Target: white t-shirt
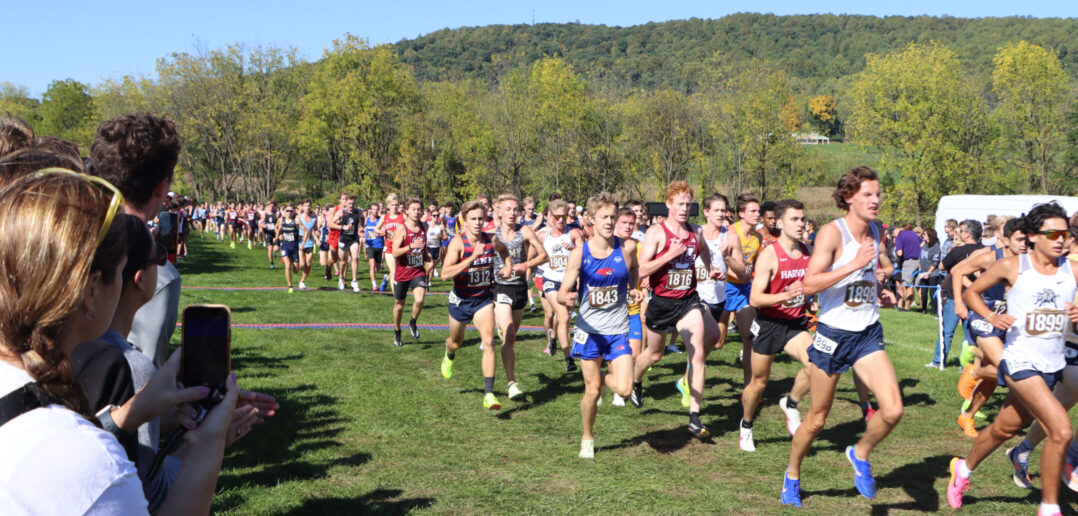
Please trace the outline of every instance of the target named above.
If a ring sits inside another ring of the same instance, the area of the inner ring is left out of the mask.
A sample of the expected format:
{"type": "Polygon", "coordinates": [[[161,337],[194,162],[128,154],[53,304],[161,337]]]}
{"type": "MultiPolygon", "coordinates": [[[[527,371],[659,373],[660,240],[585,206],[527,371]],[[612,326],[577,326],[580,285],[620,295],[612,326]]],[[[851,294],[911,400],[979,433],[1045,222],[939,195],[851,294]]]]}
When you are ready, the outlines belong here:
{"type": "MultiPolygon", "coordinates": [[[[119,514],[148,514],[147,505],[134,464],[127,458],[124,450],[114,436],[96,427],[89,421],[61,405],[50,405],[23,414],[0,427],[0,505],[5,515],[72,514],[108,515],[119,514]]],[[[33,381],[27,372],[0,361],[0,397],[33,381]]]]}

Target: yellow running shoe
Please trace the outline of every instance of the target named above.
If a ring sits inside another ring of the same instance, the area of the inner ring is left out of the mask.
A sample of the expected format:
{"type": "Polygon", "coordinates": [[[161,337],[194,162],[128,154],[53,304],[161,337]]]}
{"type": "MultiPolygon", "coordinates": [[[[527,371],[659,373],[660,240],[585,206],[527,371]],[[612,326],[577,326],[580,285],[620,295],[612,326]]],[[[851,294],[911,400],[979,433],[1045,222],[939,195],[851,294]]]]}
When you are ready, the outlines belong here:
{"type": "Polygon", "coordinates": [[[492,410],[500,410],[501,406],[496,396],[492,393],[486,393],[484,399],[483,404],[484,408],[492,410]]]}
{"type": "Polygon", "coordinates": [[[448,357],[448,353],[447,351],[443,358],[441,366],[441,373],[444,378],[449,379],[452,377],[452,372],[453,360],[448,357]]]}
{"type": "Polygon", "coordinates": [[[688,408],[690,405],[690,391],[687,385],[685,376],[681,376],[676,382],[675,385],[677,390],[681,395],[681,404],[684,408],[688,408]]]}

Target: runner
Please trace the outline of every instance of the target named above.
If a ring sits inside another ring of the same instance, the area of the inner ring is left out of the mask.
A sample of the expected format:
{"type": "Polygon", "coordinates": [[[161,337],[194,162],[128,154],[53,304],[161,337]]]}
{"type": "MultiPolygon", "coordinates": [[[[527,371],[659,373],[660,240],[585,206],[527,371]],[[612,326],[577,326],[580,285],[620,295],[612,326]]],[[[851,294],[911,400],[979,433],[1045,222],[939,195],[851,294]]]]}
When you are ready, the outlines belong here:
{"type": "Polygon", "coordinates": [[[1009,391],[995,419],[987,429],[979,434],[965,459],[955,457],[951,462],[947,498],[952,508],[962,507],[964,493],[969,489],[971,472],[994,450],[1032,420],[1039,422],[1048,439],[1041,456],[1042,495],[1038,515],[1058,515],[1060,511],[1058,496],[1065,450],[1072,436],[1070,419],[1066,410],[1051,392],[1066,365],[1064,332],[1068,326],[1078,321],[1078,308],[1074,304],[1077,277],[1070,261],[1065,258],[1068,223],[1065,211],[1055,202],[1035,205],[1024,220],[1022,227],[1030,242],[1030,253],[998,260],[965,291],[964,300],[970,309],[999,329],[1008,331],[999,366],[999,381],[1008,387],[1009,391]],[[1011,286],[1006,295],[1007,314],[997,314],[984,303],[980,296],[1000,282],[1011,286]]]}
{"type": "Polygon", "coordinates": [[[380,271],[384,256],[385,241],[385,237],[378,233],[378,227],[381,221],[380,212],[380,207],[377,203],[373,203],[368,211],[367,217],[365,219],[364,244],[364,252],[369,268],[369,275],[371,282],[371,291],[385,290],[379,288],[376,278],[377,271],[380,271]]]}
{"type": "MultiPolygon", "coordinates": [[[[285,270],[285,276],[289,294],[294,292],[292,279],[293,265],[299,258],[300,222],[295,215],[295,208],[291,205],[286,205],[283,218],[276,219],[274,227],[265,230],[267,235],[274,234],[274,239],[266,248],[273,249],[280,245],[281,256],[285,270]]],[[[275,208],[275,203],[271,203],[271,208],[275,208]]],[[[304,288],[301,282],[301,289],[304,288]]]]}
{"type": "MultiPolygon", "coordinates": [[[[726,301],[720,327],[728,328],[733,316],[742,341],[742,349],[739,354],[742,364],[744,383],[748,384],[751,378],[751,361],[743,359],[751,355],[752,336],[750,330],[756,311],[749,303],[754,263],[762,244],[762,238],[755,228],[760,220],[760,202],[752,193],[742,193],[736,199],[736,209],[739,221],[730,224],[741,245],[745,266],[744,274],[735,274],[726,283],[726,301]]],[[[719,342],[725,342],[726,334],[722,333],[719,342]]]]}
{"type": "Polygon", "coordinates": [[[260,228],[258,227],[259,211],[252,205],[248,205],[245,214],[245,236],[247,240],[247,246],[249,250],[253,250],[253,242],[255,239],[260,228]]]}
{"type": "Polygon", "coordinates": [[[772,363],[776,354],[783,349],[805,367],[796,373],[790,394],[779,399],[779,406],[786,416],[787,429],[792,437],[800,425],[800,416],[796,406],[808,390],[808,364],[807,349],[812,342],[806,310],[803,280],[809,260],[809,248],[800,241],[804,227],[804,206],[800,201],[788,199],[776,203],[774,213],[780,233],[777,241],[761,250],[756,262],[756,274],[752,284],[750,302],[758,311],[751,329],[754,339],[750,357],[752,376],[741,397],[743,413],[739,435],[739,448],[750,453],[756,450],[753,434],[754,417],[769,379],[772,363]]]}
{"type": "MultiPolygon", "coordinates": [[[[496,250],[496,244],[480,230],[486,222],[486,212],[479,201],[471,201],[462,206],[460,214],[463,220],[461,234],[454,238],[449,246],[445,264],[442,271],[444,280],[455,282],[449,297],[449,336],[446,340],[446,350],[441,367],[442,376],[447,379],[451,378],[455,353],[461,348],[468,323],[474,324],[478,331],[483,345],[481,368],[484,379],[484,407],[491,410],[500,410],[501,406],[493,391],[497,359],[493,345],[494,325],[492,283],[494,274],[494,252],[505,254],[504,248],[496,250]]],[[[509,267],[497,272],[504,277],[512,275],[509,267]]],[[[503,256],[509,266],[511,261],[503,256]]]]}
{"type": "Polygon", "coordinates": [[[227,222],[228,235],[230,240],[230,248],[235,249],[236,247],[237,239],[241,232],[241,230],[239,214],[234,203],[229,205],[226,218],[227,222]]]}
{"type": "Polygon", "coordinates": [[[707,246],[702,244],[703,238],[700,227],[688,223],[689,209],[695,193],[685,181],[673,181],[666,189],[665,196],[668,215],[664,222],[650,227],[646,233],[639,259],[639,274],[641,278],[647,277],[652,290],[652,298],[646,308],[645,318],[647,348],[636,361],[631,402],[638,408],[643,406],[642,379],[647,370],[662,357],[664,345],[668,334],[675,332],[680,334],[688,352],[688,373],[691,400],[689,410],[689,432],[698,439],[707,439],[711,434],[699,419],[705,376],[705,361],[707,352],[713,348],[718,337],[718,327],[710,314],[703,310],[696,288],[695,257],[701,253],[710,278],[718,280],[724,277],[722,271],[711,267],[711,257],[707,246]]]}
{"type": "Polygon", "coordinates": [[[427,227],[426,239],[427,253],[431,259],[428,265],[428,277],[439,277],[437,266],[441,258],[442,250],[442,242],[447,236],[445,229],[444,218],[441,212],[436,209],[435,213],[431,214],[427,227]]]}
{"type": "Polygon", "coordinates": [[[384,275],[383,280],[380,286],[380,290],[386,290],[387,286],[392,287],[394,281],[395,273],[396,261],[393,254],[393,245],[391,235],[395,234],[396,228],[404,222],[404,216],[402,212],[398,196],[391,193],[386,197],[386,204],[388,211],[384,214],[382,219],[376,228],[376,232],[388,237],[385,242],[384,258],[388,268],[388,275],[384,275]]]}
{"type": "MultiPolygon", "coordinates": [[[[970,334],[966,338],[974,348],[975,362],[964,369],[959,379],[957,387],[959,393],[966,401],[956,421],[967,437],[977,437],[978,433],[975,427],[975,416],[995,391],[997,384],[999,359],[1003,351],[1006,332],[995,328],[987,321],[975,313],[970,313],[960,296],[956,296],[954,310],[961,319],[968,319],[967,328],[970,334]]],[[[982,248],[952,268],[951,272],[955,279],[952,287],[961,291],[962,279],[975,274],[981,274],[997,261],[1005,257],[1017,256],[1026,252],[1026,237],[1020,230],[1021,219],[1010,218],[1004,222],[1002,230],[997,236],[997,243],[1003,248],[982,248]]],[[[1006,287],[1001,282],[981,295],[982,300],[995,314],[1006,314],[1006,287]]]]}
{"type": "MultiPolygon", "coordinates": [[[[344,261],[342,253],[340,251],[340,236],[341,232],[337,223],[341,211],[343,211],[349,194],[343,191],[339,195],[338,200],[338,204],[327,211],[325,215],[326,219],[326,225],[329,229],[327,241],[329,249],[328,253],[329,257],[329,265],[333,268],[332,272],[338,276],[338,290],[345,290],[344,277],[344,261]]],[[[332,275],[326,279],[332,281],[332,275]]]]}
{"type": "MultiPolygon", "coordinates": [[[[566,202],[556,198],[548,203],[547,227],[540,231],[537,237],[549,260],[539,265],[542,272],[542,292],[550,307],[553,319],[551,323],[558,343],[563,352],[567,372],[574,372],[577,367],[571,356],[569,333],[569,308],[557,301],[557,293],[560,289],[571,251],[584,242],[579,230],[567,228],[568,207],[566,202]]],[[[555,352],[548,335],[548,353],[554,357],[555,352]]]]}
{"type": "Polygon", "coordinates": [[[639,301],[641,294],[636,288],[637,270],[635,243],[614,236],[617,203],[613,196],[605,192],[588,199],[587,212],[593,216],[595,232],[587,242],[572,251],[558,296],[559,303],[569,307],[577,307],[577,293],[570,287],[580,281],[579,315],[574,339],[573,356],[581,361],[581,369],[585,384],[585,392],[580,405],[583,429],[579,458],[594,458],[594,423],[603,385],[619,396],[628,396],[632,387],[633,361],[628,339],[629,328],[628,301],[639,301]],[[608,371],[605,375],[599,370],[605,359],[608,371]]]}
{"type": "Polygon", "coordinates": [[[632,234],[632,238],[638,242],[642,242],[645,234],[648,228],[648,215],[646,205],[643,201],[633,199],[626,204],[633,211],[636,216],[636,225],[632,234]]]}
{"type": "Polygon", "coordinates": [[[324,267],[324,277],[327,282],[332,280],[334,260],[336,253],[336,244],[330,245],[330,235],[332,231],[329,227],[329,218],[334,208],[332,204],[328,204],[318,211],[317,223],[319,238],[319,252],[320,266],[324,267]]]}
{"type": "Polygon", "coordinates": [[[307,289],[305,282],[309,275],[311,270],[314,249],[318,240],[318,232],[315,227],[317,222],[317,217],[312,209],[310,200],[304,200],[300,206],[300,213],[299,218],[301,234],[302,234],[299,252],[299,265],[302,275],[299,284],[299,289],[307,289]]]}
{"type": "Polygon", "coordinates": [[[357,294],[360,290],[357,278],[360,247],[358,239],[358,226],[362,217],[355,207],[356,196],[348,193],[344,198],[344,203],[330,221],[330,227],[339,230],[338,247],[341,257],[341,267],[338,285],[339,290],[344,290],[344,263],[351,263],[351,287],[357,294]]]}
{"type": "Polygon", "coordinates": [[[496,277],[493,289],[495,321],[502,337],[501,357],[508,384],[507,393],[509,399],[515,400],[524,396],[516,381],[515,372],[515,344],[518,330],[522,320],[528,286],[526,280],[527,270],[548,260],[542,245],[530,227],[518,225],[517,220],[519,213],[519,202],[513,194],[502,194],[495,201],[496,211],[501,215],[500,224],[494,235],[495,242],[506,248],[511,264],[504,263],[500,255],[496,254],[494,267],[499,270],[511,265],[513,274],[507,278],[496,277]],[[537,250],[536,256],[528,259],[530,247],[537,250]]]}
{"type": "Polygon", "coordinates": [[[395,269],[393,319],[394,317],[394,346],[403,346],[400,326],[406,297],[410,289],[414,297],[410,320],[408,324],[412,338],[418,340],[420,336],[417,320],[424,306],[424,298],[428,285],[427,264],[431,260],[425,249],[426,227],[420,220],[422,213],[422,204],[419,199],[413,198],[407,201],[404,223],[397,226],[392,238],[394,250],[393,254],[399,264],[395,269]]]}
{"type": "MultiPolygon", "coordinates": [[[[260,214],[260,219],[259,224],[264,239],[263,243],[267,250],[269,268],[273,269],[275,266],[274,262],[275,254],[278,249],[276,243],[277,242],[276,233],[277,222],[279,218],[277,212],[277,207],[276,202],[271,201],[265,211],[260,214]]],[[[298,260],[293,259],[293,264],[298,260]]]]}
{"type": "Polygon", "coordinates": [[[896,301],[890,292],[879,288],[880,282],[894,271],[881,244],[878,228],[872,223],[877,215],[881,196],[878,174],[870,168],[862,166],[846,172],[841,178],[833,195],[838,208],[848,212],[844,217],[827,224],[820,229],[804,280],[804,295],[819,294],[820,311],[816,337],[808,351],[811,398],[808,415],[793,437],[789,464],[784,477],[781,499],[784,505],[801,506],[800,478],[802,461],[816,436],[823,428],[834,400],[835,390],[841,374],[851,367],[878,400],[879,408],[856,445],[846,447],[845,454],[855,471],[854,482],[858,491],[867,498],[875,497],[876,487],[868,459],[873,448],[888,435],[902,417],[903,405],[895,371],[883,347],[883,337],[877,305],[892,306],[896,301]]]}

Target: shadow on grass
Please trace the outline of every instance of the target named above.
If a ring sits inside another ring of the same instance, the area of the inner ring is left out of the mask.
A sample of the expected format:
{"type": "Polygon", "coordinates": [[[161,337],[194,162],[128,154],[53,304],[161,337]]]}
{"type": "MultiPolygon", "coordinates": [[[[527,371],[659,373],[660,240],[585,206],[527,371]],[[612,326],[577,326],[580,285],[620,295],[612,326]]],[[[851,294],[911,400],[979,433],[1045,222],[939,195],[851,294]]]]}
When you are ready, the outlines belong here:
{"type": "Polygon", "coordinates": [[[382,488],[353,498],[328,498],[307,500],[304,504],[281,514],[285,516],[307,516],[323,514],[405,514],[417,509],[431,507],[436,501],[432,498],[399,498],[403,491],[399,489],[386,489],[382,488]]]}
{"type": "MultiPolygon", "coordinates": [[[[688,431],[687,426],[681,425],[676,427],[658,430],[624,440],[617,444],[600,447],[601,450],[611,450],[638,446],[645,443],[656,452],[662,454],[668,454],[676,452],[684,448],[694,439],[688,431]]],[[[714,444],[712,438],[702,441],[707,444],[714,444]]]]}
{"type": "Polygon", "coordinates": [[[234,257],[229,253],[223,252],[223,247],[219,246],[199,245],[197,252],[191,253],[177,264],[177,268],[181,275],[189,275],[219,273],[234,270],[239,268],[234,264],[234,257]]]}
{"type": "Polygon", "coordinates": [[[922,462],[909,463],[895,469],[883,476],[876,479],[878,488],[901,488],[913,500],[908,502],[873,505],[871,515],[884,515],[889,514],[893,511],[911,511],[936,512],[940,510],[943,494],[936,491],[935,480],[939,478],[945,478],[949,476],[948,466],[951,456],[947,455],[938,455],[925,458],[922,462]]]}

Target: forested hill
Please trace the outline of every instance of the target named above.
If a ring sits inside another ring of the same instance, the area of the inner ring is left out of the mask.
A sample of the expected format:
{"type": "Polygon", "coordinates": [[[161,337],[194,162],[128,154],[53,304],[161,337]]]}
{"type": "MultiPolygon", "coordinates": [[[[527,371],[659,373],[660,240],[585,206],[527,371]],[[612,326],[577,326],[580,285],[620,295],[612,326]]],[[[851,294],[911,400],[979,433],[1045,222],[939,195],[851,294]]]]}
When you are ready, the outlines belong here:
{"type": "Polygon", "coordinates": [[[593,78],[607,78],[623,86],[646,88],[667,87],[688,91],[704,61],[718,52],[732,59],[765,59],[782,67],[814,89],[827,82],[862,70],[866,53],[883,53],[903,47],[910,42],[936,41],[954,49],[972,73],[990,72],[992,57],[1000,46],[1011,41],[1025,40],[1057,51],[1063,64],[1072,77],[1078,75],[1078,48],[1068,48],[1078,46],[1078,19],[911,17],[884,17],[841,15],[810,15],[784,16],[744,13],[713,20],[695,19],[646,24],[627,28],[577,24],[496,25],[472,28],[445,29],[393,45],[403,60],[413,67],[418,80],[475,78],[491,81],[504,69],[527,66],[544,55],[564,57],[576,70],[593,78]]]}

